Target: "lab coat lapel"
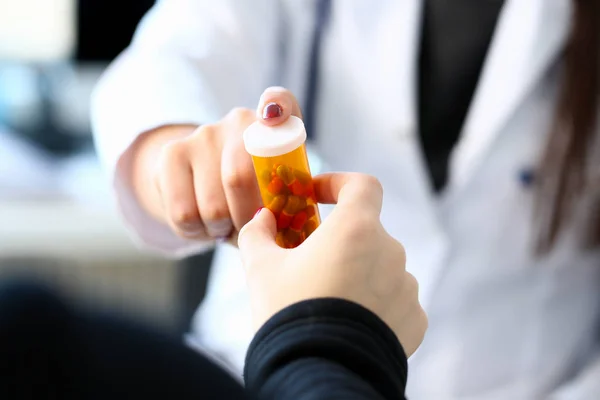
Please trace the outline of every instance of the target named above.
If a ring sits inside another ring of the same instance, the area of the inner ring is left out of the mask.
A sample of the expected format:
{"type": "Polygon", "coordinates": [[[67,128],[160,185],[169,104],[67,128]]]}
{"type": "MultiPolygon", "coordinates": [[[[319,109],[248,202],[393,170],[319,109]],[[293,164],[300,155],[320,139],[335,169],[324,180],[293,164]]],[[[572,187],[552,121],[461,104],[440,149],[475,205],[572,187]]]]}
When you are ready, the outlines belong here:
{"type": "Polygon", "coordinates": [[[379,31],[377,35],[381,53],[375,60],[387,60],[376,67],[381,80],[382,98],[386,98],[386,104],[378,103],[378,113],[376,120],[371,122],[371,126],[381,126],[380,133],[384,138],[385,147],[379,156],[384,162],[373,161],[374,164],[382,164],[382,170],[377,173],[385,187],[399,188],[397,192],[389,189],[385,199],[382,219],[387,230],[405,246],[407,253],[413,255],[408,257],[406,267],[419,281],[419,298],[424,308],[428,307],[444,267],[444,261],[448,248],[448,240],[438,218],[436,198],[431,188],[430,179],[421,149],[418,130],[418,58],[421,42],[421,28],[424,1],[420,0],[391,1],[386,23],[380,24],[386,31],[379,31]],[[389,169],[396,172],[390,175],[389,169]],[[397,185],[398,179],[403,184],[397,185]]]}
{"type": "Polygon", "coordinates": [[[568,36],[569,24],[571,12],[570,0],[507,0],[498,21],[496,30],[462,134],[453,157],[451,169],[451,189],[456,189],[464,185],[477,169],[479,163],[492,143],[524,98],[558,56],[568,36]]]}
{"type": "Polygon", "coordinates": [[[422,0],[406,0],[401,2],[390,2],[391,6],[387,18],[391,22],[382,24],[385,30],[378,32],[377,41],[381,49],[381,59],[386,60],[383,64],[378,61],[380,69],[380,77],[387,82],[385,86],[387,90],[386,97],[392,100],[387,103],[388,109],[384,111],[388,119],[394,119],[393,123],[397,123],[402,126],[401,133],[410,135],[414,138],[417,132],[417,110],[418,54],[420,43],[420,32],[423,4],[422,0]]]}
{"type": "Polygon", "coordinates": [[[336,104],[328,114],[329,119],[323,118],[320,132],[342,132],[346,137],[322,135],[318,137],[320,149],[329,160],[337,160],[336,168],[365,172],[378,177],[385,189],[381,218],[386,230],[403,243],[409,255],[406,267],[420,282],[419,296],[424,307],[428,303],[441,270],[447,247],[447,241],[438,220],[437,210],[420,148],[417,123],[418,61],[423,0],[382,0],[378,1],[334,1],[332,31],[338,41],[324,57],[337,71],[329,80],[323,80],[323,88],[321,100],[326,104],[336,104]],[[349,115],[347,111],[364,102],[365,110],[349,115]],[[341,112],[337,118],[332,118],[332,113],[341,112]],[[352,124],[345,130],[342,124],[352,124]]]}

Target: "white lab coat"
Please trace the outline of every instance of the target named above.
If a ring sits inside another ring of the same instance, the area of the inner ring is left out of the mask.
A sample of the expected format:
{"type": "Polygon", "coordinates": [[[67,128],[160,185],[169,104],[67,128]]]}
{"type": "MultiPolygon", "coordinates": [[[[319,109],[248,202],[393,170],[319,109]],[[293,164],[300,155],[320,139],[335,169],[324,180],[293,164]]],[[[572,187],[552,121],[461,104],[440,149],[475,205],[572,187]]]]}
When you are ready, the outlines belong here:
{"type": "MultiPolygon", "coordinates": [[[[600,314],[600,254],[577,251],[573,232],[568,232],[549,256],[537,260],[532,254],[532,189],[519,180],[520,172],[535,167],[549,128],[558,85],[559,57],[567,37],[572,9],[570,0],[506,0],[465,125],[451,157],[448,186],[440,196],[433,193],[418,142],[416,123],[416,72],[422,0],[334,1],[331,23],[323,40],[315,149],[331,169],[366,172],[379,177],[385,189],[382,220],[387,230],[406,245],[409,270],[420,280],[420,296],[430,318],[430,328],[422,347],[411,360],[408,395],[413,399],[600,399],[600,358],[597,326],[600,314]]],[[[138,134],[161,125],[176,123],[211,123],[236,106],[255,107],[262,90],[271,85],[285,85],[303,99],[314,16],[314,0],[162,0],[143,20],[130,48],[110,67],[94,95],[93,120],[98,149],[113,177],[124,218],[144,244],[171,255],[181,256],[202,250],[207,245],[181,240],[142,212],[123,177],[127,168],[128,147],[138,134]],[[284,37],[286,56],[281,66],[277,42],[284,37]]],[[[248,302],[237,250],[222,246],[217,253],[208,294],[195,319],[194,340],[222,355],[241,369],[245,349],[251,337],[248,302]]]]}

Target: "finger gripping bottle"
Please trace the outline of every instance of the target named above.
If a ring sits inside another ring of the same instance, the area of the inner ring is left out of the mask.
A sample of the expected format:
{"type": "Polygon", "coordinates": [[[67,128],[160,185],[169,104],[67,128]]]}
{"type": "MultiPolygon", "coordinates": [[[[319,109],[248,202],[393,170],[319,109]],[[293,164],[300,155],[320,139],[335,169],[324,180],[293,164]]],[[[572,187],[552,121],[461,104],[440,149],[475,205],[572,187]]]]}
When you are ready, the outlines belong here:
{"type": "Polygon", "coordinates": [[[252,157],[254,167],[264,206],[274,213],[277,221],[277,244],[284,248],[293,248],[301,244],[320,224],[320,219],[305,145],[306,133],[302,119],[292,116],[281,125],[270,127],[260,122],[255,122],[247,128],[243,135],[246,150],[252,157]]]}

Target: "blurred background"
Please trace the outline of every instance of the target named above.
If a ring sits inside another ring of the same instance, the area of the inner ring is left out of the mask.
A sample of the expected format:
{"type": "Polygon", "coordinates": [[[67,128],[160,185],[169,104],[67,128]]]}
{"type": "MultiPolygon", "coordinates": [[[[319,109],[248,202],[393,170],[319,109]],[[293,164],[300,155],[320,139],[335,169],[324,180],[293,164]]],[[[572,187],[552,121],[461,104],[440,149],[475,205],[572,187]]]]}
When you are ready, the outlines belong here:
{"type": "Polygon", "coordinates": [[[130,315],[175,333],[186,331],[191,315],[202,298],[210,254],[176,264],[142,253],[134,247],[118,217],[110,193],[109,181],[101,169],[93,148],[89,117],[89,102],[91,91],[103,70],[129,43],[139,20],[153,4],[154,0],[0,0],[0,282],[24,276],[37,279],[58,288],[67,296],[83,304],[106,308],[130,315]]]}

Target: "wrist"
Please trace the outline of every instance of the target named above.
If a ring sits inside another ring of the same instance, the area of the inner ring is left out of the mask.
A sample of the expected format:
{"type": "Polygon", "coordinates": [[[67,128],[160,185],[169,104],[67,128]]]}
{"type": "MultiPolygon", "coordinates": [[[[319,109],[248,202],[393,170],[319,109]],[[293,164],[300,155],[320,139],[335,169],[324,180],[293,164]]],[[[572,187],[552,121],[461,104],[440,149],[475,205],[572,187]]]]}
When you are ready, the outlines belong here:
{"type": "Polygon", "coordinates": [[[310,359],[320,359],[358,373],[368,384],[385,394],[383,398],[397,398],[397,393],[403,393],[407,376],[407,359],[404,351],[396,336],[389,326],[375,314],[357,303],[337,298],[318,298],[299,302],[285,308],[269,319],[257,332],[248,350],[244,372],[247,388],[258,393],[276,370],[286,369],[287,365],[298,363],[310,359]]]}

